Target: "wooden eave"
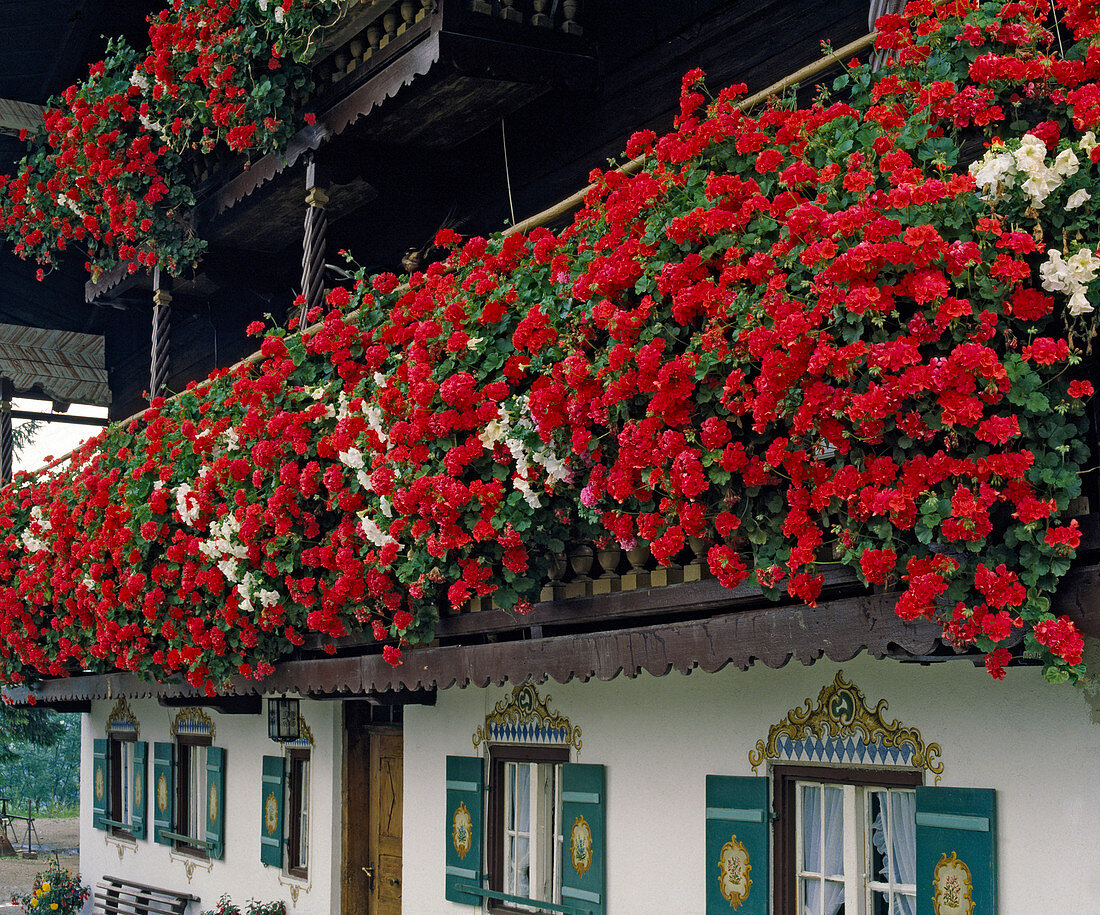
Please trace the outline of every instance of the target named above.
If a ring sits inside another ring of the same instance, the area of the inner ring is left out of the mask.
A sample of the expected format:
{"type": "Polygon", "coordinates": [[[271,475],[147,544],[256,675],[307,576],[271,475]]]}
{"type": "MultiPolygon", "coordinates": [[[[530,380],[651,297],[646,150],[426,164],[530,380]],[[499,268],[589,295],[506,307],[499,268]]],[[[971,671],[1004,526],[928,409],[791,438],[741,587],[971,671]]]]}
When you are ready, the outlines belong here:
{"type": "Polygon", "coordinates": [[[32,327],[0,324],[0,376],[12,381],[15,396],[45,396],[57,403],[68,404],[74,403],[107,406],[111,401],[105,358],[105,342],[103,336],[32,327]]]}
{"type": "MultiPolygon", "coordinates": [[[[322,698],[380,697],[422,694],[437,689],[551,679],[561,682],[599,680],[701,670],[714,673],[731,664],[743,670],[758,662],[777,669],[794,660],[807,665],[823,657],[842,663],[864,651],[874,657],[928,663],[957,659],[981,663],[979,653],[958,653],[944,641],[940,627],[923,618],[908,623],[895,615],[897,592],[866,593],[838,587],[839,593],[816,606],[768,604],[750,588],[727,590],[711,580],[637,592],[538,604],[530,615],[518,616],[500,611],[472,614],[462,619],[484,618],[477,633],[467,631],[458,643],[406,650],[402,665],[392,669],[377,651],[362,646],[350,656],[298,658],[277,663],[275,674],[262,681],[235,678],[219,695],[236,696],[291,692],[322,698]]],[[[184,684],[147,682],[130,673],[76,676],[45,681],[33,690],[38,703],[48,705],[126,697],[167,699],[203,697],[202,691],[184,684]]],[[[1100,562],[1092,560],[1070,571],[1053,600],[1053,612],[1070,616],[1084,635],[1100,639],[1100,562]]],[[[30,692],[26,688],[6,690],[15,703],[25,703],[30,692]]],[[[455,626],[442,622],[441,641],[455,637],[455,626]]]]}

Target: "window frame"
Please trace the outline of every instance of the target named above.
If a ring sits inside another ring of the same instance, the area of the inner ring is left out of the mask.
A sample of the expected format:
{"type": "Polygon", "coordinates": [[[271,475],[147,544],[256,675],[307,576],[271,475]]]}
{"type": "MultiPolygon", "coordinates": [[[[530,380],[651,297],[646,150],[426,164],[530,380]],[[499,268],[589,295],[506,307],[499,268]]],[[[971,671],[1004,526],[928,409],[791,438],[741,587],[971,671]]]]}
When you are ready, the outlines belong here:
{"type": "Polygon", "coordinates": [[[111,821],[123,822],[122,809],[123,796],[122,787],[122,744],[130,744],[129,786],[128,807],[130,814],[130,823],[126,826],[118,826],[112,825],[108,827],[111,836],[115,838],[134,840],[133,825],[134,786],[133,781],[134,776],[133,751],[136,744],[136,734],[131,732],[118,732],[108,731],[107,764],[109,783],[109,806],[106,814],[111,821]]]}
{"type": "MultiPolygon", "coordinates": [[[[504,878],[505,802],[506,798],[505,769],[507,763],[550,763],[564,766],[572,761],[569,747],[498,744],[489,744],[489,773],[487,815],[485,830],[486,837],[487,873],[490,891],[503,892],[504,878]]],[[[513,904],[489,899],[487,909],[491,913],[505,915],[531,915],[530,910],[518,908],[513,904]]],[[[560,875],[555,874],[554,879],[560,890],[560,875]]],[[[551,838],[556,842],[556,834],[551,838]]]]}
{"type": "Polygon", "coordinates": [[[287,800],[284,810],[284,822],[286,826],[286,837],[284,849],[285,872],[290,876],[308,880],[310,825],[312,819],[310,782],[312,769],[311,750],[306,748],[293,748],[287,755],[288,770],[286,782],[287,800]],[[305,837],[306,843],[304,860],[298,859],[301,850],[302,830],[301,820],[304,812],[306,818],[305,837]],[[300,770],[295,763],[306,763],[305,775],[300,775],[300,770]]]}
{"type": "MultiPolygon", "coordinates": [[[[176,750],[175,833],[187,836],[192,804],[199,803],[205,808],[206,796],[205,764],[200,775],[198,784],[190,785],[191,755],[193,747],[209,747],[213,745],[210,735],[180,734],[176,736],[176,750]]],[[[204,837],[191,836],[198,844],[174,838],[173,849],[177,852],[205,860],[209,860],[209,851],[206,844],[204,837]]],[[[202,820],[205,824],[205,813],[202,820]]]]}
{"type": "Polygon", "coordinates": [[[773,830],[774,867],[773,872],[773,906],[775,911],[794,912],[799,910],[797,895],[797,852],[798,846],[796,785],[807,781],[833,785],[850,785],[863,788],[914,788],[923,784],[923,772],[913,769],[890,769],[848,768],[829,766],[776,765],[771,768],[774,813],[773,830]]]}

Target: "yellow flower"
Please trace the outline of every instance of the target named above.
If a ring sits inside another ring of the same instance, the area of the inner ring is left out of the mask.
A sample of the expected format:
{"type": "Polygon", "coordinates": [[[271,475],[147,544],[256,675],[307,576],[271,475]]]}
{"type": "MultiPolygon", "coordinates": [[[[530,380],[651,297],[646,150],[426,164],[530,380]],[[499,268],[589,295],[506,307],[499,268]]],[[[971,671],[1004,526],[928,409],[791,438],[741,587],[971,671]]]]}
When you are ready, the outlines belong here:
{"type": "Polygon", "coordinates": [[[32,908],[37,906],[38,902],[37,898],[31,898],[30,903],[30,904],[32,908]]]}
{"type": "Polygon", "coordinates": [[[44,881],[42,885],[42,893],[47,893],[51,890],[51,885],[48,881],[44,881]]]}
{"type": "Polygon", "coordinates": [[[58,908],[58,903],[55,902],[50,905],[51,910],[57,910],[58,908]]]}

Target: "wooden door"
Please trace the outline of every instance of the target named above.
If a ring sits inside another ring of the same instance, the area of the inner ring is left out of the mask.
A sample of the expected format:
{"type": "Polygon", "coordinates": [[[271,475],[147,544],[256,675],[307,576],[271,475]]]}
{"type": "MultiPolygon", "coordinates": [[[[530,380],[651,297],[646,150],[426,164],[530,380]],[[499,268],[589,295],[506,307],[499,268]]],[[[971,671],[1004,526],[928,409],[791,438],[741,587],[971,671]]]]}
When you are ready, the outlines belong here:
{"type": "Polygon", "coordinates": [[[403,738],[401,733],[372,731],[370,735],[370,803],[368,836],[370,848],[369,853],[375,878],[369,911],[372,915],[401,915],[403,738]]]}
{"type": "Polygon", "coordinates": [[[358,714],[347,714],[345,718],[342,915],[398,915],[401,911],[402,787],[403,765],[402,735],[400,727],[368,725],[358,714]]]}

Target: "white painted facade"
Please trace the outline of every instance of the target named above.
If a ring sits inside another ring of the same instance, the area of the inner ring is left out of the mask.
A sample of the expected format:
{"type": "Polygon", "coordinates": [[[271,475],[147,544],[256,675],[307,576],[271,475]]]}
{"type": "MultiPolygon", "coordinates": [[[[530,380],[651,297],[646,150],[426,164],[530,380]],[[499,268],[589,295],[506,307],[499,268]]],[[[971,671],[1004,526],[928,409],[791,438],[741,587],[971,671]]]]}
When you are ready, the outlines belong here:
{"type": "MultiPolygon", "coordinates": [[[[1010,669],[1001,683],[962,660],[926,667],[860,656],[842,665],[823,660],[808,667],[791,664],[777,671],[765,667],[683,675],[539,685],[539,694],[582,732],[583,748],[575,761],[605,765],[607,833],[607,913],[703,915],[705,883],[714,868],[703,850],[706,775],[753,775],[748,753],[790,709],[818,696],[839,670],[863,692],[872,707],[882,698],[890,704],[883,717],[915,728],[942,748],[942,786],[996,788],[1000,915],[1096,915],[1100,910],[1100,871],[1094,850],[1100,846],[1100,726],[1083,693],[1072,687],[1047,685],[1036,668],[1010,669]]],[[[408,707],[405,717],[404,911],[416,915],[468,915],[478,909],[444,901],[444,853],[446,842],[445,756],[474,754],[472,735],[511,687],[441,690],[435,707],[408,707]]]]}
{"type": "MultiPolygon", "coordinates": [[[[943,786],[997,789],[999,912],[1092,915],[1100,911],[1100,870],[1095,859],[1100,833],[1100,706],[1080,689],[1045,684],[1036,668],[1010,668],[1002,683],[963,660],[927,666],[859,657],[841,665],[831,662],[680,675],[538,685],[539,695],[581,732],[582,748],[573,761],[605,765],[607,830],[606,899],[610,915],[703,915],[705,884],[713,869],[703,847],[706,775],[753,775],[748,754],[791,709],[814,699],[839,671],[863,692],[871,708],[884,698],[889,704],[883,717],[913,728],[941,748],[943,786]]],[[[280,752],[266,736],[266,717],[209,713],[217,729],[215,744],[227,750],[225,859],[186,872],[185,858],[151,841],[119,842],[92,827],[90,792],[81,793],[81,871],[91,883],[104,873],[192,892],[203,899],[193,912],[212,907],[224,891],[236,901],[284,899],[290,913],[340,913],[342,704],[303,700],[301,711],[314,736],[310,878],[307,886],[259,862],[261,756],[280,752]]],[[[447,902],[444,897],[445,850],[447,841],[446,756],[475,756],[473,736],[499,702],[511,696],[513,683],[495,687],[440,690],[435,706],[407,706],[404,715],[403,911],[412,915],[467,915],[483,910],[447,902]]],[[[130,701],[144,741],[168,741],[176,712],[147,699],[130,701]]],[[[91,784],[91,740],[102,736],[113,702],[99,701],[84,719],[81,783],[91,784]]]]}
{"type": "MultiPolygon", "coordinates": [[[[93,885],[104,874],[191,893],[202,899],[188,910],[193,913],[214,908],[221,894],[229,893],[235,903],[242,906],[251,897],[258,901],[285,900],[289,912],[298,915],[323,915],[340,910],[340,806],[342,746],[341,703],[302,700],[300,713],[313,735],[310,780],[311,807],[309,880],[296,879],[260,862],[261,796],[261,757],[282,755],[283,750],[268,738],[266,715],[230,715],[207,711],[215,727],[214,745],[226,749],[225,851],[222,860],[198,861],[153,841],[151,818],[146,840],[120,840],[92,826],[91,792],[85,788],[92,784],[92,739],[105,737],[106,721],[116,702],[94,701],[91,713],[82,716],[80,869],[86,883],[93,885]],[[297,886],[297,901],[291,891],[297,886]]],[[[140,728],[138,739],[148,742],[151,773],[153,742],[172,742],[171,723],[180,710],[162,707],[154,700],[134,700],[128,704],[140,728]]]]}

